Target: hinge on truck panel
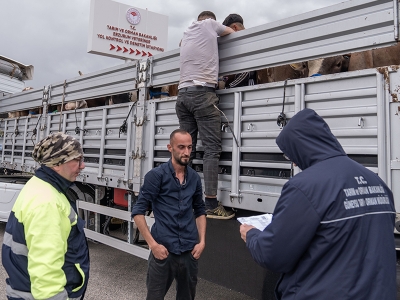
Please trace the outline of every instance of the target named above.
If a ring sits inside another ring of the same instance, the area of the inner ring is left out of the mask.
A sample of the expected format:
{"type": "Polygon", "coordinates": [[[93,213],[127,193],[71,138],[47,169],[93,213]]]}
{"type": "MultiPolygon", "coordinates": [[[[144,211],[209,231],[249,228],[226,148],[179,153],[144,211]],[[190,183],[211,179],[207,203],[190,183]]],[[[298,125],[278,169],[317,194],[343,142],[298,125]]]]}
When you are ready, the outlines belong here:
{"type": "Polygon", "coordinates": [[[358,126],[362,128],[364,128],[365,121],[364,117],[360,117],[358,122],[358,126]]]}
{"type": "Polygon", "coordinates": [[[138,147],[136,151],[137,152],[133,151],[132,150],[131,157],[133,160],[138,159],[144,159],[146,157],[146,153],[143,149],[141,154],[140,155],[140,151],[138,147]]]}
{"type": "Polygon", "coordinates": [[[139,71],[138,77],[138,81],[137,83],[139,88],[141,88],[145,87],[145,85],[147,78],[147,61],[140,63],[138,73],[139,71]]]}
{"type": "MultiPolygon", "coordinates": [[[[51,95],[52,85],[47,85],[49,86],[44,87],[43,91],[42,106],[42,112],[41,116],[43,116],[43,118],[39,127],[40,132],[45,130],[47,126],[46,125],[47,118],[49,107],[51,100],[51,95]]],[[[38,122],[38,123],[35,128],[37,128],[39,121],[38,122]]]]}
{"type": "Polygon", "coordinates": [[[240,193],[238,194],[234,193],[230,193],[229,195],[231,203],[232,202],[234,201],[234,198],[237,198],[239,203],[243,202],[242,201],[242,197],[243,197],[240,193]]]}
{"type": "Polygon", "coordinates": [[[43,94],[42,101],[44,103],[49,103],[51,91],[51,85],[47,85],[49,86],[45,86],[43,90],[43,94]]]}
{"type": "Polygon", "coordinates": [[[138,69],[138,73],[137,84],[138,88],[143,88],[146,86],[146,82],[150,79],[148,76],[148,72],[150,65],[150,60],[148,59],[145,61],[140,62],[138,69]]]}
{"type": "MultiPolygon", "coordinates": [[[[143,115],[145,116],[138,118],[139,119],[135,120],[135,123],[137,127],[142,126],[143,126],[144,122],[147,121],[147,115],[143,115]]],[[[136,116],[135,117],[136,119],[136,116]]]]}

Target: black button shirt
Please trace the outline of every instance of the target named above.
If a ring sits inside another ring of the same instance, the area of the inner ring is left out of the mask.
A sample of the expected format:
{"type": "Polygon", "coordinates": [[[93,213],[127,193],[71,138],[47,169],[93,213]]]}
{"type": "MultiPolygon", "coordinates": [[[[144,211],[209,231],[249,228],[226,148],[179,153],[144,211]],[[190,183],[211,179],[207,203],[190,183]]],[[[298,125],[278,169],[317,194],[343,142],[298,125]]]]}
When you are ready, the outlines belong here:
{"type": "Polygon", "coordinates": [[[164,245],[169,252],[179,255],[183,252],[192,250],[198,242],[198,233],[195,219],[202,215],[206,215],[200,176],[191,167],[186,167],[185,178],[182,185],[176,175],[170,159],[169,161],[149,171],[146,175],[137,201],[132,210],[132,218],[136,215],[144,215],[151,204],[155,219],[155,223],[151,229],[152,236],[158,243],[164,245]]]}

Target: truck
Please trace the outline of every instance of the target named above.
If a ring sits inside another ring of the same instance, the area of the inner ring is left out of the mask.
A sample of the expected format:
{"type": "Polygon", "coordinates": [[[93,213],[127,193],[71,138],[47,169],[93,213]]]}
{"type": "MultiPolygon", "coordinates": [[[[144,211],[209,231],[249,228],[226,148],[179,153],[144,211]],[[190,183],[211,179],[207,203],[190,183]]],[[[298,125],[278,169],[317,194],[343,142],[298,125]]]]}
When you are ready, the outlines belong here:
{"type": "MultiPolygon", "coordinates": [[[[53,132],[61,131],[76,137],[83,146],[85,167],[77,179],[75,190],[77,204],[86,222],[85,234],[88,238],[145,259],[149,258],[149,250],[131,218],[130,212],[138,195],[145,174],[154,167],[167,161],[170,155],[167,148],[170,133],[179,126],[175,111],[176,97],[147,100],[148,88],[174,84],[179,82],[179,48],[143,60],[135,61],[49,85],[42,90],[32,90],[0,97],[0,113],[42,107],[42,115],[0,119],[2,141],[1,164],[6,179],[32,175],[39,165],[30,157],[35,143],[53,132]],[[49,112],[48,106],[118,94],[138,92],[138,101],[55,113],[49,112]]],[[[386,66],[378,68],[219,90],[221,116],[222,150],[219,166],[218,198],[222,204],[235,210],[237,217],[273,212],[283,186],[291,176],[295,176],[300,170],[285,159],[274,141],[282,129],[277,123],[278,117],[283,115],[288,119],[304,108],[312,108],[326,121],[350,158],[360,163],[380,176],[393,191],[397,213],[400,207],[400,157],[400,107],[399,103],[400,79],[399,66],[386,66]]],[[[344,54],[397,45],[399,38],[399,5],[397,0],[352,0],[296,16],[244,30],[219,39],[220,76],[344,54]]],[[[253,261],[240,237],[239,222],[234,219],[226,221],[207,219],[206,248],[199,263],[199,277],[258,299],[274,299],[273,290],[280,275],[260,267],[253,261]]],[[[199,138],[198,152],[192,167],[202,176],[202,146],[199,138]]],[[[146,218],[149,225],[155,222],[150,213],[146,218]]],[[[394,228],[393,237],[397,239],[398,230],[394,228]]]]}
{"type": "MultiPolygon", "coordinates": [[[[31,65],[26,65],[10,58],[4,56],[0,56],[0,95],[3,96],[23,91],[26,87],[24,81],[33,79],[34,67],[31,65]]],[[[9,214],[16,199],[19,193],[27,179],[25,176],[20,177],[18,176],[10,176],[4,169],[0,173],[1,180],[0,181],[0,221],[7,221],[9,214]]],[[[9,114],[5,113],[0,113],[0,118],[7,118],[9,114]]],[[[0,152],[3,146],[0,141],[0,152]]],[[[0,129],[0,135],[4,134],[0,129]]]]}

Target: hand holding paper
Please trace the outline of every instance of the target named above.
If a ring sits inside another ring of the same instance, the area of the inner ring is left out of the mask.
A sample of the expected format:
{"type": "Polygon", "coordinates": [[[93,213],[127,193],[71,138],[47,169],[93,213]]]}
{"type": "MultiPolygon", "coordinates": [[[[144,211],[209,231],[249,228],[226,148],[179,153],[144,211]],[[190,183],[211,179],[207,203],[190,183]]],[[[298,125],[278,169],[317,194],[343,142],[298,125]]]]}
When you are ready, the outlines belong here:
{"type": "Polygon", "coordinates": [[[261,231],[262,231],[271,223],[272,219],[272,214],[267,214],[269,213],[266,214],[248,217],[237,218],[238,221],[242,224],[247,224],[253,226],[261,231]]]}

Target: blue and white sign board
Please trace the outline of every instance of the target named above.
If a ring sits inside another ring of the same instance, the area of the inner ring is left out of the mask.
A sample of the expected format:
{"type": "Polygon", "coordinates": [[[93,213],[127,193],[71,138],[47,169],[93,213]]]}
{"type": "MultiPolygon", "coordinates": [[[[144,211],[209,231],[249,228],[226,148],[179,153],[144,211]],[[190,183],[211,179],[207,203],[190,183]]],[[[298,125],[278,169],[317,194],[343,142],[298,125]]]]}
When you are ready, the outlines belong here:
{"type": "Polygon", "coordinates": [[[163,15],[139,8],[108,0],[91,0],[89,24],[88,47],[88,52],[95,54],[124,59],[140,59],[152,56],[166,51],[168,35],[168,16],[163,15]]]}

